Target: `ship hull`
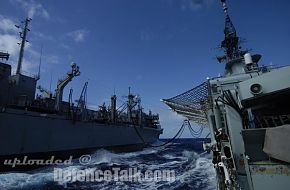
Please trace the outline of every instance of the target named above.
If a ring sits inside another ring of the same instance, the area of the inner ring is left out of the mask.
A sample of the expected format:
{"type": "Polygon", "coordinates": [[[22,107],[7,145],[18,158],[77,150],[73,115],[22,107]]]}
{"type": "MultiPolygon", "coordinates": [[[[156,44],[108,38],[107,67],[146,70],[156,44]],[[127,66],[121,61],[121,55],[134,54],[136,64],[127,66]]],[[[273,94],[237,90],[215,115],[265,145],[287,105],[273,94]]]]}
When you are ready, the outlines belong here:
{"type": "Polygon", "coordinates": [[[53,155],[61,158],[69,156],[79,156],[82,154],[91,152],[96,149],[105,148],[126,151],[134,150],[143,148],[148,143],[153,143],[158,140],[162,130],[160,129],[125,125],[107,124],[103,124],[92,122],[77,122],[54,115],[41,114],[36,112],[26,112],[22,110],[11,109],[0,112],[0,153],[1,165],[4,165],[5,159],[17,158],[21,158],[25,156],[29,158],[47,158],[53,155]]]}

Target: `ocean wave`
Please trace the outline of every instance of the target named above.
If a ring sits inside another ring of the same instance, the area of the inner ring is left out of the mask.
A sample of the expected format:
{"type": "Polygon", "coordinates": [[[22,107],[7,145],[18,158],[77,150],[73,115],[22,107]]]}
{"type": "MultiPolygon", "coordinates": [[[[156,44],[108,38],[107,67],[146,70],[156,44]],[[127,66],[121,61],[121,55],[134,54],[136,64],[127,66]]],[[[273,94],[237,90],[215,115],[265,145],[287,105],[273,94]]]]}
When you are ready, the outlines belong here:
{"type": "Polygon", "coordinates": [[[53,174],[51,173],[37,173],[33,174],[21,173],[9,173],[7,174],[0,174],[0,189],[28,189],[34,186],[38,185],[42,185],[49,181],[52,181],[53,179],[53,174]]]}
{"type": "Polygon", "coordinates": [[[181,145],[177,146],[170,146],[165,149],[163,148],[146,148],[142,151],[123,153],[118,153],[104,149],[98,150],[91,155],[92,159],[90,164],[85,166],[78,163],[77,159],[74,160],[74,165],[68,166],[58,166],[64,170],[94,168],[109,169],[113,167],[119,167],[123,168],[136,167],[142,171],[149,170],[155,171],[153,170],[171,169],[175,171],[176,180],[163,182],[153,181],[138,183],[140,182],[122,182],[118,181],[97,183],[91,182],[74,182],[64,183],[54,182],[53,175],[53,171],[54,167],[48,167],[25,173],[20,172],[6,173],[0,174],[0,189],[22,189],[26,190],[37,189],[100,189],[104,190],[109,189],[147,189],[151,190],[158,189],[205,189],[203,190],[215,189],[215,172],[211,160],[210,154],[203,154],[201,155],[191,149],[186,144],[185,148],[181,145]]]}

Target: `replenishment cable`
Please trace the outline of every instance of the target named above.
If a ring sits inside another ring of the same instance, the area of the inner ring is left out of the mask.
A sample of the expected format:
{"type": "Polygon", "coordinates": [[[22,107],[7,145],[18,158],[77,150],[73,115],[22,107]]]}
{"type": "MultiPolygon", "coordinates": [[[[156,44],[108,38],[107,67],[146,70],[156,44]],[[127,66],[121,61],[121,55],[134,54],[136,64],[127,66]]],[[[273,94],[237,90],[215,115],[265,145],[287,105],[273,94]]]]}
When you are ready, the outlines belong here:
{"type": "Polygon", "coordinates": [[[160,145],[153,145],[149,143],[146,142],[134,124],[134,128],[137,134],[142,141],[146,146],[153,147],[158,148],[156,147],[161,147],[165,146],[169,144],[176,139],[180,137],[184,130],[186,122],[184,121],[176,135],[171,139],[164,143],[160,145]]]}
{"type": "Polygon", "coordinates": [[[155,147],[154,148],[166,146],[170,144],[176,139],[180,138],[186,126],[189,128],[191,135],[195,138],[199,138],[201,135],[203,131],[204,127],[201,127],[196,131],[193,129],[189,121],[190,120],[184,120],[184,121],[175,136],[166,142],[160,145],[153,145],[149,143],[146,142],[135,125],[133,125],[136,132],[139,138],[140,138],[144,145],[151,147],[155,147]]]}

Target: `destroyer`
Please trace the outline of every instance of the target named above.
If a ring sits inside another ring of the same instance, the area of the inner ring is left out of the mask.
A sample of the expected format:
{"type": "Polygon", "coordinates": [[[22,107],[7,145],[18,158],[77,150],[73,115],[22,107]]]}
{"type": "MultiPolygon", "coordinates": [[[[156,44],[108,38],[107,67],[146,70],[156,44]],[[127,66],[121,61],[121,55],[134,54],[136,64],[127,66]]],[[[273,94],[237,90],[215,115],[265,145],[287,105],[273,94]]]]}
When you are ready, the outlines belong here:
{"type": "Polygon", "coordinates": [[[259,65],[258,63],[261,57],[259,54],[251,55],[247,50],[243,51],[240,46],[240,39],[230,18],[225,0],[221,0],[225,16],[225,27],[224,32],[225,38],[221,43],[220,47],[224,49],[225,55],[217,57],[218,62],[225,62],[225,71],[224,76],[210,79],[198,86],[182,94],[169,99],[162,100],[175,111],[200,125],[209,127],[211,134],[211,144],[205,144],[205,148],[212,150],[213,162],[217,176],[217,183],[218,189],[269,190],[277,189],[282,190],[290,189],[290,150],[289,146],[290,136],[290,66],[274,68],[259,65]]]}
{"type": "Polygon", "coordinates": [[[138,149],[148,145],[158,140],[162,131],[159,121],[159,116],[151,113],[147,114],[142,111],[141,102],[140,97],[134,95],[129,92],[126,102],[118,108],[116,102],[117,98],[115,94],[111,98],[111,104],[108,108],[103,104],[97,111],[88,109],[86,103],[87,101],[86,94],[88,83],[85,84],[78,100],[75,105],[72,100],[72,89],[70,92],[68,101],[63,101],[63,91],[67,84],[74,78],[80,75],[80,68],[75,64],[71,64],[71,69],[64,78],[58,81],[55,93],[53,93],[40,86],[36,86],[40,75],[35,76],[29,75],[23,72],[21,68],[27,34],[29,30],[28,25],[31,19],[26,19],[24,22],[23,30],[20,34],[21,39],[19,59],[17,67],[16,74],[11,75],[11,65],[2,62],[9,59],[9,54],[4,52],[0,52],[0,142],[0,146],[1,170],[9,170],[10,168],[4,165],[4,160],[17,158],[18,159],[27,157],[35,159],[44,158],[49,158],[53,155],[67,158],[71,155],[79,155],[85,152],[91,151],[97,148],[109,148],[127,150],[138,149]],[[41,94],[35,96],[37,88],[41,94]]]}

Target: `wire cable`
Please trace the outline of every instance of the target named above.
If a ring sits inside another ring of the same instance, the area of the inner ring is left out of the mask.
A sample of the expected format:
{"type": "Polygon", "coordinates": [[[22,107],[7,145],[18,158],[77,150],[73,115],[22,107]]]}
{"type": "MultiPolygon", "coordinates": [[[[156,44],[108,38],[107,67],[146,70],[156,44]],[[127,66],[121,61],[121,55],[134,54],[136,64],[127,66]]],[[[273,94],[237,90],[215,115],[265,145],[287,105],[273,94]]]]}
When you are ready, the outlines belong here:
{"type": "Polygon", "coordinates": [[[185,121],[184,121],[176,135],[171,139],[164,143],[160,145],[153,145],[151,144],[146,142],[138,130],[135,125],[133,125],[136,132],[139,137],[146,146],[153,147],[161,147],[165,146],[169,144],[176,139],[180,137],[184,130],[186,122],[185,124],[185,121]]]}

